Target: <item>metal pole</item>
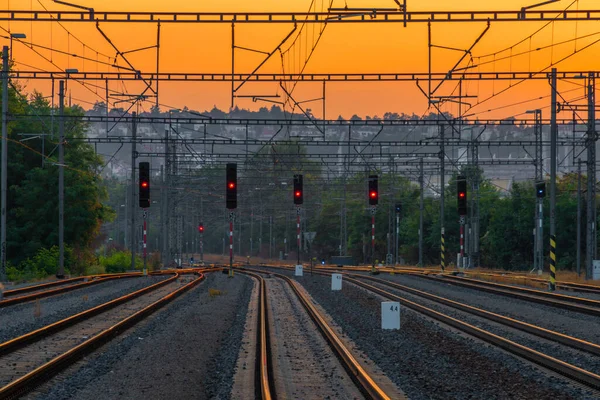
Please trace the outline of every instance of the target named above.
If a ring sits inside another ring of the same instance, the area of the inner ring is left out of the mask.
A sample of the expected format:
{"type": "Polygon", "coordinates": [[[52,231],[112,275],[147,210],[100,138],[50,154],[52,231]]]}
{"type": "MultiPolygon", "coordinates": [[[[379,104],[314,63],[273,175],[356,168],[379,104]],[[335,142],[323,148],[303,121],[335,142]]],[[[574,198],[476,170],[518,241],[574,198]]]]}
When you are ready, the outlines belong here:
{"type": "Polygon", "coordinates": [[[59,153],[59,261],[58,272],[56,276],[60,279],[64,278],[64,144],[64,107],[65,83],[62,79],[59,83],[59,147],[58,145],[59,153]]]}
{"type": "MultiPolygon", "coordinates": [[[[160,44],[161,28],[161,24],[160,19],[157,24],[157,35],[156,56],[156,73],[158,77],[158,75],[160,71],[160,44]]],[[[158,112],[159,102],[159,79],[157,79],[156,82],[156,97],[155,106],[158,112]]]]}
{"type": "Polygon", "coordinates": [[[234,213],[230,211],[229,218],[229,252],[230,256],[229,265],[229,276],[232,276],[233,255],[233,223],[234,213]]]}
{"type": "Polygon", "coordinates": [[[581,272],[581,218],[582,214],[581,205],[581,159],[578,159],[578,172],[577,195],[577,218],[576,251],[576,267],[577,275],[580,276],[581,272]]]}
{"type": "Polygon", "coordinates": [[[593,262],[596,257],[596,176],[595,170],[596,168],[596,146],[595,115],[594,111],[595,103],[595,82],[593,73],[590,73],[587,84],[588,104],[587,150],[587,226],[586,249],[586,279],[593,279],[593,262]]]}
{"type": "Polygon", "coordinates": [[[7,211],[7,170],[8,166],[7,159],[7,135],[8,113],[8,47],[3,45],[2,62],[3,60],[2,77],[2,129],[1,182],[1,217],[0,226],[1,245],[0,282],[7,281],[6,271],[7,255],[6,237],[7,211]]]}
{"type": "Polygon", "coordinates": [[[537,241],[538,260],[537,262],[538,270],[538,274],[541,275],[543,270],[544,260],[544,255],[543,248],[544,250],[543,239],[543,200],[541,197],[538,201],[538,219],[537,226],[538,230],[537,241]]]}
{"type": "MultiPolygon", "coordinates": [[[[235,25],[233,22],[231,25],[231,72],[233,78],[234,72],[235,62],[235,25]]],[[[231,85],[231,105],[230,109],[233,109],[234,105],[235,84],[234,80],[232,77],[231,85]]]]}
{"type": "Polygon", "coordinates": [[[442,271],[446,270],[445,269],[445,226],[444,228],[445,212],[445,160],[444,131],[445,127],[442,125],[440,125],[440,140],[441,138],[440,147],[441,147],[440,152],[440,165],[441,169],[440,178],[440,216],[441,238],[441,248],[440,246],[441,254],[441,258],[440,262],[442,271]]]}
{"type": "Polygon", "coordinates": [[[325,140],[326,126],[326,82],[327,81],[323,80],[322,94],[323,100],[322,98],[323,105],[322,103],[323,109],[322,108],[323,118],[323,135],[325,140]]]}
{"type": "Polygon", "coordinates": [[[556,279],[555,275],[556,273],[556,220],[555,210],[556,202],[556,186],[557,152],[557,137],[558,133],[557,118],[557,87],[556,68],[552,68],[551,77],[551,162],[550,202],[550,290],[555,291],[556,279]]]}
{"type": "Polygon", "coordinates": [[[375,207],[373,207],[372,210],[372,227],[371,225],[372,231],[371,239],[372,249],[372,259],[373,271],[375,271],[375,266],[376,262],[375,257],[375,207]]]}
{"type": "Polygon", "coordinates": [[[300,221],[301,208],[297,206],[297,252],[298,250],[297,259],[297,265],[301,265],[300,264],[301,240],[300,221]]]}
{"type": "Polygon", "coordinates": [[[423,268],[423,240],[424,218],[424,177],[423,172],[424,174],[423,163],[423,157],[420,160],[420,175],[419,179],[420,187],[420,206],[419,229],[419,266],[423,268]]]}
{"type": "Polygon", "coordinates": [[[399,222],[400,217],[399,213],[396,213],[396,238],[395,255],[396,265],[400,264],[399,263],[399,257],[398,259],[399,253],[399,226],[400,220],[399,222]]]}
{"type": "Polygon", "coordinates": [[[144,209],[143,214],[143,270],[144,276],[147,272],[147,217],[148,209],[144,209]]]}
{"type": "Polygon", "coordinates": [[[272,236],[272,216],[269,216],[269,260],[272,260],[272,245],[273,241],[272,236]]]}
{"type": "MultiPolygon", "coordinates": [[[[537,270],[538,276],[542,274],[544,262],[543,227],[543,207],[544,199],[536,196],[535,219],[535,226],[536,232],[535,236],[534,261],[534,266],[537,270]]],[[[536,182],[540,182],[544,181],[543,172],[543,137],[542,112],[539,108],[534,111],[535,121],[535,140],[536,144],[535,149],[536,159],[535,163],[536,171],[536,182]]]]}
{"type": "Polygon", "coordinates": [[[131,198],[131,236],[130,240],[131,246],[131,270],[135,270],[136,241],[136,227],[135,222],[136,218],[136,203],[135,205],[136,195],[135,185],[136,181],[135,176],[136,167],[135,165],[137,156],[136,155],[136,137],[137,133],[136,120],[136,114],[134,111],[132,114],[132,137],[131,170],[132,168],[131,177],[131,191],[132,189],[131,198]]]}
{"type": "MultiPolygon", "coordinates": [[[[204,249],[203,246],[203,232],[201,232],[200,237],[200,262],[203,262],[204,249]]],[[[200,205],[201,217],[200,219],[203,227],[204,227],[204,223],[203,210],[203,198],[201,195],[200,200],[200,205]]]]}
{"type": "Polygon", "coordinates": [[[166,227],[166,210],[167,208],[165,202],[166,197],[165,194],[166,188],[165,181],[164,166],[162,165],[160,166],[161,186],[160,214],[161,215],[162,247],[162,251],[161,251],[163,267],[167,267],[166,260],[166,238],[167,234],[166,227]]]}

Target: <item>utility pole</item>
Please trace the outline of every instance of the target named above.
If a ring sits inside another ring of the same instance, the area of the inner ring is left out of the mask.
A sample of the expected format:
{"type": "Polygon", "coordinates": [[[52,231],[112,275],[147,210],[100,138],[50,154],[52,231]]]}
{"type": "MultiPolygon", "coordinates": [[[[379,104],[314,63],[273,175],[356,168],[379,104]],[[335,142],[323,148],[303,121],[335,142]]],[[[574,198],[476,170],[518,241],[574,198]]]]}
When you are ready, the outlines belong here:
{"type": "Polygon", "coordinates": [[[199,248],[200,256],[200,262],[204,261],[203,255],[204,257],[204,244],[203,237],[204,231],[203,233],[204,226],[203,205],[203,198],[201,195],[200,200],[200,209],[201,215],[200,220],[202,224],[202,231],[200,235],[200,250],[199,248]]]}
{"type": "Polygon", "coordinates": [[[301,230],[300,226],[301,220],[301,207],[298,206],[296,210],[297,210],[297,265],[300,265],[300,261],[301,243],[301,230]]]}
{"type": "Polygon", "coordinates": [[[558,131],[557,118],[557,86],[556,68],[552,68],[551,77],[551,161],[550,202],[550,290],[554,292],[556,284],[556,217],[555,212],[556,200],[556,196],[557,142],[558,131]]]}
{"type": "Polygon", "coordinates": [[[479,189],[480,181],[479,183],[478,153],[478,141],[476,137],[472,142],[472,150],[471,155],[473,168],[472,179],[472,191],[470,213],[471,211],[471,220],[470,227],[471,234],[469,258],[470,266],[475,268],[479,266],[479,243],[480,221],[479,196],[479,189]]]}
{"type": "Polygon", "coordinates": [[[0,227],[1,245],[0,279],[0,283],[7,280],[6,272],[7,256],[6,234],[7,216],[7,170],[8,166],[7,159],[7,136],[8,132],[7,128],[8,120],[8,67],[9,51],[8,46],[3,46],[2,59],[3,63],[2,74],[2,128],[1,181],[1,216],[0,227]]]}
{"type": "MultiPolygon", "coordinates": [[[[534,223],[535,227],[534,250],[534,269],[536,269],[538,274],[541,275],[543,270],[544,260],[543,223],[543,208],[544,198],[537,195],[536,192],[536,199],[534,223]]],[[[528,112],[534,114],[535,123],[534,127],[535,139],[535,164],[536,184],[544,182],[543,167],[543,136],[542,113],[542,109],[536,109],[528,112]]]]}
{"type": "Polygon", "coordinates": [[[395,243],[396,241],[395,248],[395,261],[396,265],[399,265],[399,234],[400,214],[397,210],[396,215],[396,232],[395,243]]]}
{"type": "Polygon", "coordinates": [[[420,187],[420,207],[419,230],[419,266],[423,268],[423,244],[424,214],[423,216],[424,210],[424,178],[423,161],[423,157],[420,160],[420,175],[419,179],[420,187]]]}
{"type": "Polygon", "coordinates": [[[269,260],[272,260],[272,246],[273,242],[272,233],[272,216],[269,216],[269,260]]]}
{"type": "Polygon", "coordinates": [[[596,143],[595,120],[595,81],[594,74],[590,71],[587,84],[588,106],[587,148],[587,226],[586,249],[586,279],[593,279],[593,262],[596,258],[596,163],[596,143]]]}
{"type": "Polygon", "coordinates": [[[168,267],[168,259],[167,255],[168,251],[168,238],[167,221],[168,206],[166,203],[167,196],[166,195],[167,188],[165,171],[166,163],[165,165],[161,165],[161,202],[161,210],[162,250],[162,261],[163,267],[168,267]]]}
{"type": "Polygon", "coordinates": [[[581,272],[581,218],[582,214],[581,205],[581,159],[578,159],[578,172],[577,195],[577,223],[576,246],[576,267],[577,275],[580,276],[581,272]]]}
{"type": "Polygon", "coordinates": [[[137,133],[136,120],[136,114],[134,111],[132,114],[132,142],[131,165],[131,188],[132,192],[131,199],[131,230],[130,234],[131,236],[130,240],[131,246],[131,270],[135,270],[136,241],[136,222],[135,224],[136,216],[136,198],[135,181],[136,183],[135,175],[136,167],[135,167],[137,155],[136,148],[136,137],[137,133]]]}
{"type": "Polygon", "coordinates": [[[164,146],[165,152],[164,167],[163,184],[161,192],[163,196],[163,202],[164,203],[163,212],[163,266],[168,268],[170,260],[170,235],[169,224],[170,208],[169,199],[170,183],[169,179],[170,169],[169,146],[169,133],[170,129],[169,125],[165,125],[165,139],[164,146]]]}
{"type": "Polygon", "coordinates": [[[440,263],[442,271],[446,270],[445,269],[445,229],[444,224],[445,216],[444,211],[445,213],[445,192],[445,158],[444,131],[445,127],[443,125],[439,125],[440,129],[440,166],[441,170],[440,177],[440,216],[441,238],[441,246],[440,248],[441,252],[440,256],[441,258],[440,263]]]}
{"type": "Polygon", "coordinates": [[[58,272],[56,276],[60,279],[64,278],[64,139],[64,107],[65,85],[64,79],[59,82],[59,143],[58,147],[59,153],[59,162],[58,160],[59,168],[59,261],[58,272]]]}

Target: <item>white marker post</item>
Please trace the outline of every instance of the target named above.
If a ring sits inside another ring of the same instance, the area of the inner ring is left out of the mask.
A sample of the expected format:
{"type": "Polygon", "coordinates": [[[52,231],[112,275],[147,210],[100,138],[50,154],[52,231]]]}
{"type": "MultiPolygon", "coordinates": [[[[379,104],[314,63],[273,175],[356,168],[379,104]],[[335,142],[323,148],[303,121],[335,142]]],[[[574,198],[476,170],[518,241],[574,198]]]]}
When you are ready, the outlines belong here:
{"type": "Polygon", "coordinates": [[[383,330],[396,329],[400,329],[400,302],[381,302],[382,328],[383,330]]]}
{"type": "Polygon", "coordinates": [[[303,266],[301,265],[296,265],[295,268],[295,276],[303,276],[303,266]]]}
{"type": "Polygon", "coordinates": [[[595,280],[600,280],[600,260],[593,260],[593,264],[592,279],[595,280]]]}
{"type": "Polygon", "coordinates": [[[331,290],[334,291],[338,291],[342,289],[342,275],[340,274],[332,274],[331,286],[331,290]]]}

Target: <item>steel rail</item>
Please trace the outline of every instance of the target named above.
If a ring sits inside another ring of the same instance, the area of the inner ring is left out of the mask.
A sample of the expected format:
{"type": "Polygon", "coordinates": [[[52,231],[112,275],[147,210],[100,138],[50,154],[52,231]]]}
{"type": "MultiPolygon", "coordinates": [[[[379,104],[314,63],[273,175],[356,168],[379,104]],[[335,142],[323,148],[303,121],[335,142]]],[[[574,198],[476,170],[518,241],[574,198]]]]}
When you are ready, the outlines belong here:
{"type": "Polygon", "coordinates": [[[32,390],[36,386],[49,379],[65,368],[121,332],[132,326],[137,322],[153,312],[159,309],[177,297],[197,284],[204,279],[204,275],[199,272],[197,278],[131,315],[91,338],[56,357],[39,367],[5,386],[0,389],[0,399],[14,398],[22,395],[32,390]]]}
{"type": "Polygon", "coordinates": [[[0,10],[0,21],[54,22],[113,23],[145,23],[194,24],[287,24],[301,23],[314,24],[397,23],[407,24],[412,23],[517,22],[528,22],[551,21],[555,22],[576,21],[600,21],[600,10],[591,9],[581,10],[536,10],[528,9],[506,10],[481,10],[477,11],[449,10],[411,11],[407,10],[371,7],[354,10],[335,9],[319,12],[195,12],[171,11],[103,11],[90,8],[85,11],[63,10],[0,10]]]}
{"type": "Polygon", "coordinates": [[[284,275],[258,270],[243,268],[246,270],[263,274],[267,273],[285,281],[291,288],[312,320],[319,329],[338,357],[342,362],[342,364],[352,378],[357,384],[360,390],[370,399],[385,400],[391,399],[377,384],[358,362],[349,349],[344,344],[304,293],[299,290],[296,283],[288,277],[284,275]]]}
{"type": "Polygon", "coordinates": [[[71,285],[63,286],[56,288],[33,293],[26,295],[6,298],[0,302],[0,308],[1,308],[27,302],[55,295],[101,283],[111,280],[141,276],[136,274],[127,275],[123,275],[109,276],[87,281],[87,282],[78,283],[71,285]]]}
{"type": "Polygon", "coordinates": [[[526,359],[562,375],[596,390],[600,390],[600,376],[588,371],[552,357],[472,325],[411,301],[401,296],[396,295],[376,287],[352,278],[346,279],[355,284],[389,299],[397,301],[401,301],[403,305],[436,320],[458,329],[464,332],[526,359]]]}
{"type": "MultiPolygon", "coordinates": [[[[600,390],[600,375],[591,372],[552,357],[470,324],[444,314],[414,302],[404,297],[394,294],[372,285],[366,283],[354,278],[346,277],[347,281],[374,293],[378,294],[390,300],[399,301],[405,306],[413,310],[482,340],[548,369],[556,372],[561,375],[595,390],[600,390]]],[[[324,275],[328,275],[331,273],[318,271],[317,273],[324,275]]]]}
{"type": "Polygon", "coordinates": [[[596,300],[548,292],[491,282],[449,275],[436,276],[415,274],[415,275],[462,286],[483,290],[494,293],[542,303],[572,310],[600,315],[600,301],[596,300]],[[578,309],[579,305],[585,306],[585,308],[578,309]],[[569,309],[565,306],[571,306],[569,309]]]}
{"type": "Polygon", "coordinates": [[[177,279],[179,275],[176,272],[173,277],[126,295],[120,297],[99,305],[43,327],[0,344],[0,357],[23,347],[28,344],[71,326],[79,322],[83,321],[99,314],[156,289],[169,283],[177,279]]]}
{"type": "MultiPolygon", "coordinates": [[[[548,280],[546,279],[530,276],[520,273],[511,273],[508,271],[505,273],[487,273],[479,272],[475,274],[474,273],[476,281],[482,280],[477,278],[477,275],[484,276],[504,278],[509,278],[517,280],[521,279],[543,284],[547,284],[548,280]]],[[[575,282],[557,282],[556,286],[558,289],[598,294],[600,294],[600,286],[575,282]]],[[[466,271],[465,275],[470,275],[472,274],[466,271]]]]}
{"type": "Polygon", "coordinates": [[[531,324],[482,309],[435,295],[426,292],[393,282],[365,275],[345,273],[344,274],[354,279],[362,279],[372,281],[385,286],[410,293],[410,294],[436,302],[504,325],[525,332],[580,350],[596,355],[600,356],[600,346],[596,344],[577,338],[531,324]]]}
{"type": "MultiPolygon", "coordinates": [[[[32,292],[33,291],[42,290],[50,287],[59,286],[79,281],[85,280],[86,277],[78,277],[72,278],[59,280],[45,283],[18,288],[4,291],[3,294],[6,297],[12,296],[16,296],[20,294],[32,292]]],[[[91,279],[94,277],[88,277],[91,279]]]]}
{"type": "Polygon", "coordinates": [[[110,278],[126,276],[136,276],[142,273],[116,273],[112,274],[103,274],[84,276],[53,281],[14,289],[7,290],[2,293],[5,297],[9,296],[13,296],[38,290],[56,286],[61,286],[73,282],[97,279],[110,277],[110,278]]]}
{"type": "Polygon", "coordinates": [[[269,348],[268,330],[269,326],[267,321],[266,288],[264,278],[258,274],[252,272],[242,271],[237,271],[256,279],[259,283],[259,300],[258,329],[257,339],[259,351],[257,355],[257,363],[259,367],[257,371],[258,377],[257,381],[260,382],[260,392],[262,400],[269,400],[276,397],[271,393],[275,393],[275,387],[273,383],[272,376],[270,372],[272,363],[269,348]]]}

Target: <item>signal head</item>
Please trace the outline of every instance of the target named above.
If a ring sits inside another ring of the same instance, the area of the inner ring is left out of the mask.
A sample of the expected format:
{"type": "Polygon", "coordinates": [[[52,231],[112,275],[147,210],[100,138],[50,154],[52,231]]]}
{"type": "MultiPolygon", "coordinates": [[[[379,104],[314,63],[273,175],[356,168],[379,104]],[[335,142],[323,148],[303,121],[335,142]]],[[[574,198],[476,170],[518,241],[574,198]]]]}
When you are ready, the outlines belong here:
{"type": "Polygon", "coordinates": [[[378,176],[376,175],[370,175],[368,179],[368,190],[369,188],[368,195],[369,205],[370,205],[374,206],[378,204],[378,176]]]}
{"type": "Polygon", "coordinates": [[[294,199],[294,204],[299,205],[303,204],[303,176],[301,175],[294,175],[293,180],[293,188],[294,190],[293,195],[294,199]]]}

